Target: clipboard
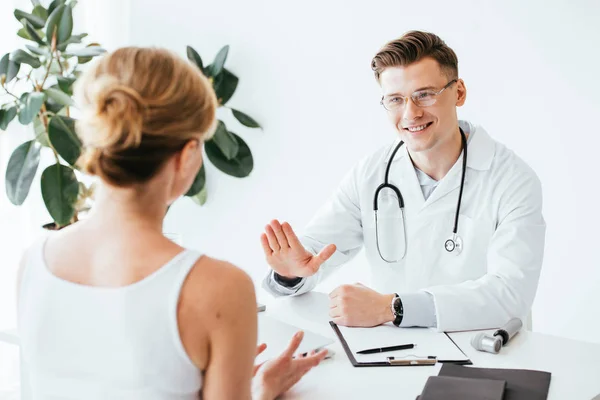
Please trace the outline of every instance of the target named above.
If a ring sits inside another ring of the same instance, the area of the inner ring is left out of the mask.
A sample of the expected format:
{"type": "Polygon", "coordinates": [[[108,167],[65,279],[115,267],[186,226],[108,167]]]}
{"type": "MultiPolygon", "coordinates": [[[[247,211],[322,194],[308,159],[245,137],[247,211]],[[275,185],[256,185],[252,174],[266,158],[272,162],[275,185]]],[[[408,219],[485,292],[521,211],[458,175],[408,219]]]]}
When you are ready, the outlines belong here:
{"type": "MultiPolygon", "coordinates": [[[[411,359],[397,359],[393,357],[389,357],[384,361],[375,361],[363,362],[357,361],[346,340],[337,325],[332,321],[328,321],[339,340],[351,364],[355,367],[381,367],[404,366],[432,366],[439,362],[460,365],[472,365],[471,359],[461,360],[441,360],[436,357],[432,357],[411,359]]],[[[446,333],[444,333],[447,337],[466,358],[466,355],[446,333]]]]}

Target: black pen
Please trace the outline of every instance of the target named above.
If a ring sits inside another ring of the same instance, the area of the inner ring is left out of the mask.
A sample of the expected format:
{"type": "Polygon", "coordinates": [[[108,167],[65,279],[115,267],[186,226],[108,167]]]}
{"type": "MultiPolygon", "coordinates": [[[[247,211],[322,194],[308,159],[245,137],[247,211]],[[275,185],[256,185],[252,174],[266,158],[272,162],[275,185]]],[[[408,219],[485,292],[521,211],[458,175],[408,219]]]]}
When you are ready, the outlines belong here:
{"type": "Polygon", "coordinates": [[[356,352],[358,353],[356,354],[369,354],[385,352],[399,350],[411,349],[415,347],[415,345],[413,344],[406,344],[402,345],[392,346],[387,347],[368,349],[356,352]]]}

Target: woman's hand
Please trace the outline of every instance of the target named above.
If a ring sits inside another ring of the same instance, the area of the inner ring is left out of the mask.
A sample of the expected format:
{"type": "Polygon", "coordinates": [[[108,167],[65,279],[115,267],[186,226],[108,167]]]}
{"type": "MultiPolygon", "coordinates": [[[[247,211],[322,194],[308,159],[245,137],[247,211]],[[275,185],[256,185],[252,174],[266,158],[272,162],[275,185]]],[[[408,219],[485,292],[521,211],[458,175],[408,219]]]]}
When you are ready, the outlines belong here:
{"type": "MultiPolygon", "coordinates": [[[[287,349],[278,357],[255,366],[253,387],[256,394],[256,398],[262,400],[272,400],[288,390],[295,384],[311,369],[322,361],[327,354],[327,350],[323,350],[294,358],[294,354],[298,348],[303,338],[303,332],[298,332],[293,336],[287,349]]],[[[256,352],[260,354],[267,346],[261,343],[256,352]]]]}

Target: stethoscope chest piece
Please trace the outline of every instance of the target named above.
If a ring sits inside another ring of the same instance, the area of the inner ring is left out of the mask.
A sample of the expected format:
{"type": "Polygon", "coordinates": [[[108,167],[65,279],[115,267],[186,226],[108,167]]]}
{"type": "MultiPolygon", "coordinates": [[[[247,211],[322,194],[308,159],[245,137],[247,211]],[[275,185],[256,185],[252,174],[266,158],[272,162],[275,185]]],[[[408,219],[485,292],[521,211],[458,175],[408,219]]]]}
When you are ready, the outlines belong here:
{"type": "Polygon", "coordinates": [[[445,249],[448,253],[452,253],[456,255],[460,254],[463,248],[463,242],[461,237],[456,234],[452,234],[454,235],[450,238],[446,240],[444,245],[445,249]]]}

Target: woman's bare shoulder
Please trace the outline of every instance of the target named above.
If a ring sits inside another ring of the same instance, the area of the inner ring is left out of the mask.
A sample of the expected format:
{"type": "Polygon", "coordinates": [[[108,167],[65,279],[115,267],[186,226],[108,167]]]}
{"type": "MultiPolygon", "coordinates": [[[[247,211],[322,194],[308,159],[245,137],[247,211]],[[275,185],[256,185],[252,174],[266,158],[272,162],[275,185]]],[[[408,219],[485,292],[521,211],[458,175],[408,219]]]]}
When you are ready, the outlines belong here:
{"type": "Polygon", "coordinates": [[[231,263],[206,256],[202,256],[191,270],[182,290],[182,300],[194,305],[207,316],[216,314],[235,312],[235,307],[248,307],[243,303],[251,303],[254,309],[256,301],[254,285],[249,275],[241,269],[231,263]]]}

